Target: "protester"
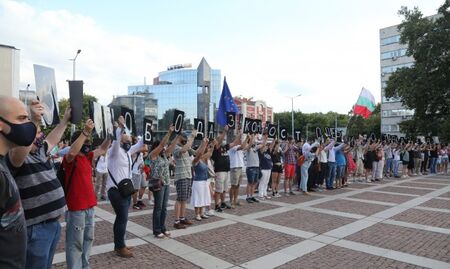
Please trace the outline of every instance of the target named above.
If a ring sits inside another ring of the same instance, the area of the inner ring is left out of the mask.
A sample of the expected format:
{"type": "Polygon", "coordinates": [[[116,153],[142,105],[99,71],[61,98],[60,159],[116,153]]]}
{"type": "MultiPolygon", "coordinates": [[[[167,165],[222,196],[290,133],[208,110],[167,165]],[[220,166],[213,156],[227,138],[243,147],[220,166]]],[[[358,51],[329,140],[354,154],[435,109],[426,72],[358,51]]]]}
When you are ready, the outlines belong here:
{"type": "MultiPolygon", "coordinates": [[[[133,208],[137,210],[141,210],[146,206],[140,198],[138,201],[138,194],[142,198],[144,192],[147,186],[146,184],[147,182],[144,177],[144,173],[143,169],[144,165],[144,160],[143,156],[148,150],[147,145],[145,145],[141,148],[142,149],[131,156],[132,160],[132,166],[131,164],[132,172],[132,177],[133,185],[136,191],[136,193],[132,195],[133,208]]],[[[132,138],[135,145],[137,142],[137,138],[136,137],[132,138]]]]}
{"type": "MultiPolygon", "coordinates": [[[[35,124],[29,120],[27,109],[24,104],[15,98],[11,97],[0,96],[0,137],[0,268],[22,269],[26,267],[27,241],[27,232],[23,208],[17,185],[8,168],[6,155],[14,148],[19,147],[27,147],[29,148],[36,136],[37,128],[35,124]]],[[[40,115],[44,108],[38,103],[33,102],[31,106],[31,114],[40,115]]]]}
{"type": "Polygon", "coordinates": [[[71,140],[71,147],[69,153],[65,155],[62,163],[65,173],[65,179],[63,187],[65,191],[66,201],[68,208],[65,215],[66,225],[66,238],[65,242],[66,262],[68,268],[89,268],[89,258],[94,238],[94,220],[95,212],[94,207],[97,205],[96,196],[92,182],[92,164],[93,160],[106,153],[110,145],[110,140],[108,136],[97,150],[91,151],[91,144],[90,137],[91,133],[94,128],[94,122],[89,118],[85,124],[83,131],[78,131],[73,134],[71,140]]]}
{"type": "Polygon", "coordinates": [[[271,198],[272,197],[267,194],[267,190],[273,164],[270,152],[272,151],[272,147],[273,147],[275,143],[270,144],[270,145],[266,143],[261,144],[261,146],[258,152],[259,158],[259,162],[261,177],[258,187],[258,195],[260,200],[271,199],[271,198]]]}
{"type": "Polygon", "coordinates": [[[168,132],[161,141],[154,141],[152,150],[149,157],[151,161],[150,164],[151,169],[149,181],[160,180],[162,184],[161,188],[157,190],[153,190],[154,204],[153,211],[152,228],[154,236],[160,238],[169,237],[170,233],[168,232],[165,224],[167,213],[167,207],[170,191],[170,186],[169,157],[172,153],[178,141],[178,136],[173,140],[169,147],[166,147],[174,130],[173,125],[169,126],[168,132]]]}
{"type": "Polygon", "coordinates": [[[230,160],[228,150],[240,144],[240,137],[241,136],[237,135],[232,143],[228,144],[226,143],[225,136],[229,129],[228,126],[225,126],[224,131],[217,137],[217,141],[215,147],[212,157],[214,164],[214,170],[216,178],[215,181],[215,210],[218,212],[222,212],[224,208],[231,209],[231,205],[227,205],[225,201],[225,195],[229,188],[230,182],[230,160]]]}
{"type": "Polygon", "coordinates": [[[294,140],[293,138],[289,136],[287,140],[288,141],[284,146],[283,150],[284,160],[284,170],[285,174],[284,183],[284,192],[286,196],[292,195],[296,195],[295,194],[292,190],[293,178],[294,180],[295,172],[295,168],[297,160],[297,156],[299,153],[299,148],[294,144],[294,140]],[[289,188],[289,192],[287,191],[289,188]]]}
{"type": "Polygon", "coordinates": [[[278,193],[280,178],[283,172],[283,168],[281,158],[281,152],[280,143],[278,139],[275,139],[273,146],[270,150],[271,157],[273,165],[272,170],[272,196],[277,198],[282,196],[278,193]]]}
{"type": "Polygon", "coordinates": [[[208,168],[207,161],[212,155],[214,149],[214,145],[208,145],[209,140],[205,137],[200,145],[195,154],[194,160],[192,162],[194,169],[195,174],[193,178],[192,192],[191,203],[195,210],[196,220],[200,221],[203,219],[208,219],[209,217],[204,214],[204,207],[211,205],[211,200],[208,183],[207,181],[208,177],[208,168]]]}
{"type": "Polygon", "coordinates": [[[239,198],[238,200],[240,184],[243,176],[244,156],[242,148],[246,147],[246,143],[247,139],[244,139],[244,142],[236,145],[228,150],[229,157],[230,161],[230,180],[231,186],[229,194],[231,207],[234,208],[240,205],[239,198]]]}
{"type": "Polygon", "coordinates": [[[103,201],[106,200],[106,184],[108,176],[108,172],[107,167],[108,158],[106,153],[98,157],[96,162],[95,165],[95,191],[96,195],[99,199],[103,201]]]}
{"type": "Polygon", "coordinates": [[[143,146],[143,142],[141,138],[135,145],[131,146],[131,136],[123,133],[125,128],[125,120],[122,115],[118,119],[118,126],[116,129],[116,137],[107,153],[109,157],[108,162],[108,172],[109,176],[107,182],[107,189],[108,197],[116,215],[113,227],[114,237],[114,249],[117,255],[121,257],[128,258],[134,256],[125,243],[125,236],[128,219],[128,208],[130,207],[131,197],[123,197],[119,191],[118,186],[123,179],[131,179],[132,175],[131,166],[131,155],[141,150],[143,146]]]}
{"type": "Polygon", "coordinates": [[[327,144],[321,143],[319,147],[318,159],[320,167],[320,170],[318,178],[318,183],[317,181],[319,191],[322,191],[323,189],[323,185],[325,181],[325,179],[327,175],[327,168],[328,170],[327,161],[328,163],[327,156],[328,150],[325,149],[325,145],[327,144]]]}
{"type": "MultiPolygon", "coordinates": [[[[50,157],[50,152],[59,142],[67,127],[71,113],[71,109],[67,108],[61,121],[47,136],[38,128],[34,142],[31,147],[23,148],[16,148],[10,151],[7,158],[7,162],[19,188],[27,226],[27,251],[26,264],[25,268],[51,268],[56,248],[60,238],[61,226],[59,220],[64,213],[66,208],[66,203],[63,190],[54,170],[50,157]]],[[[38,114],[32,109],[31,118],[37,127],[41,124],[43,111],[41,107],[38,114]]],[[[31,105],[42,107],[42,106],[39,101],[33,101],[31,105]]]]}
{"type": "Polygon", "coordinates": [[[356,140],[356,144],[354,152],[355,157],[356,161],[356,168],[355,177],[356,177],[358,181],[362,182],[362,177],[365,176],[365,154],[367,145],[365,145],[361,144],[363,143],[361,136],[356,140]]]}
{"type": "Polygon", "coordinates": [[[187,225],[192,225],[192,222],[186,218],[186,205],[187,201],[191,198],[192,190],[192,163],[190,157],[190,152],[194,139],[197,134],[197,130],[193,130],[191,135],[188,140],[187,133],[182,133],[182,135],[178,137],[178,144],[175,149],[173,155],[175,159],[176,166],[175,167],[175,183],[177,195],[176,199],[175,208],[175,217],[174,228],[179,229],[183,229],[187,227],[187,225]]]}
{"type": "Polygon", "coordinates": [[[259,203],[259,201],[253,196],[255,192],[256,186],[259,182],[260,166],[260,162],[258,152],[265,144],[267,140],[267,135],[265,135],[262,143],[258,145],[256,143],[256,135],[253,134],[248,137],[247,144],[244,150],[247,162],[246,167],[247,182],[246,195],[246,201],[249,203],[259,203]]]}

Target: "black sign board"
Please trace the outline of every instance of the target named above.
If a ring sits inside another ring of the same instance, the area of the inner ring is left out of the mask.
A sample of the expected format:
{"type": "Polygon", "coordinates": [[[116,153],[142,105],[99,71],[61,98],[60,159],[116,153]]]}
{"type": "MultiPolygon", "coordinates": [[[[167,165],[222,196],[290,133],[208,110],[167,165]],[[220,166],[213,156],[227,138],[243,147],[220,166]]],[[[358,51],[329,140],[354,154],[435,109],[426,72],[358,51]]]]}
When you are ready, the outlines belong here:
{"type": "Polygon", "coordinates": [[[125,121],[125,126],[132,134],[136,135],[136,128],[134,111],[126,107],[122,106],[120,115],[121,115],[124,117],[125,121]]]}
{"type": "Polygon", "coordinates": [[[70,118],[71,123],[75,124],[79,124],[80,123],[82,119],[83,105],[83,81],[68,81],[69,85],[69,96],[71,111],[71,120],[70,118]]]}
{"type": "Polygon", "coordinates": [[[371,133],[370,138],[373,142],[374,141],[376,140],[376,137],[374,133],[371,133]]]}
{"type": "Polygon", "coordinates": [[[115,139],[114,126],[113,118],[114,120],[112,109],[106,106],[102,106],[102,108],[104,119],[104,126],[105,136],[110,136],[114,139],[115,139]]]}
{"type": "Polygon", "coordinates": [[[245,118],[244,124],[244,128],[243,133],[247,134],[250,133],[251,133],[251,129],[252,119],[248,118],[245,118]]]}
{"type": "Polygon", "coordinates": [[[215,138],[215,123],[213,122],[208,122],[208,139],[211,140],[215,138]]]}
{"type": "Polygon", "coordinates": [[[325,134],[327,137],[331,137],[332,135],[331,136],[331,131],[329,127],[325,127],[325,134]]]}
{"type": "Polygon", "coordinates": [[[143,138],[144,144],[150,145],[153,143],[153,139],[152,124],[153,123],[152,120],[145,118],[144,117],[143,125],[144,123],[143,127],[144,133],[143,138]]]}
{"type": "Polygon", "coordinates": [[[280,127],[280,134],[279,132],[280,138],[280,139],[284,141],[287,140],[288,135],[287,130],[287,129],[282,127],[281,129],[280,127]]]}
{"type": "Polygon", "coordinates": [[[300,142],[301,140],[301,130],[299,129],[294,129],[294,136],[295,142],[300,142]]]}
{"type": "Polygon", "coordinates": [[[269,124],[268,127],[268,131],[267,129],[268,134],[268,138],[276,138],[277,134],[277,125],[273,124],[269,124]]]}
{"type": "Polygon", "coordinates": [[[180,110],[175,109],[172,123],[174,127],[174,132],[177,134],[179,134],[182,130],[183,125],[184,121],[185,112],[180,110]]]}
{"type": "Polygon", "coordinates": [[[227,112],[226,114],[227,120],[227,124],[229,128],[230,129],[235,129],[236,127],[236,114],[233,112],[227,112]]]}
{"type": "Polygon", "coordinates": [[[197,140],[202,140],[205,136],[205,121],[202,119],[200,119],[194,118],[194,127],[197,131],[197,134],[195,138],[197,140]]]}
{"type": "Polygon", "coordinates": [[[316,138],[319,139],[322,137],[322,131],[320,127],[316,127],[316,138]]]}

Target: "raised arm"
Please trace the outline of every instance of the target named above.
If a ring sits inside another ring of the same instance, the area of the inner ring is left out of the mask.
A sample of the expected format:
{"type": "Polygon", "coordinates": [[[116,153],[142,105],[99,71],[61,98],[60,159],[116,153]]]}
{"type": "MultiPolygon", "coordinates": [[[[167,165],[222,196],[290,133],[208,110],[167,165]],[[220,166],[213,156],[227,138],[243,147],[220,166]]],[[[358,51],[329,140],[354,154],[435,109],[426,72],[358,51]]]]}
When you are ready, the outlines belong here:
{"type": "Polygon", "coordinates": [[[182,148],[180,152],[182,154],[186,153],[192,146],[192,145],[197,134],[197,130],[194,129],[192,132],[192,133],[187,142],[182,148]]]}
{"type": "Polygon", "coordinates": [[[224,131],[217,137],[217,141],[216,148],[217,149],[221,146],[225,136],[229,129],[227,124],[224,128],[224,131]]]}
{"type": "Polygon", "coordinates": [[[175,148],[177,144],[178,139],[179,141],[179,135],[175,137],[169,146],[166,150],[166,152],[165,150],[167,156],[172,154],[175,149],[175,148]]]}
{"type": "Polygon", "coordinates": [[[333,139],[331,139],[327,146],[324,148],[325,151],[329,151],[334,145],[335,144],[335,140],[333,139]]]}
{"type": "MultiPolygon", "coordinates": [[[[16,147],[10,150],[8,154],[8,157],[10,162],[13,166],[17,168],[22,166],[23,163],[31,150],[33,146],[33,144],[29,145],[31,146],[25,147],[16,147]]],[[[33,100],[31,103],[30,108],[30,118],[32,122],[36,125],[38,132],[40,128],[39,126],[42,120],[42,116],[44,112],[44,108],[41,103],[37,100],[33,100]]]]}
{"type": "MultiPolygon", "coordinates": [[[[160,142],[158,146],[154,149],[151,152],[151,159],[154,160],[160,153],[167,144],[173,131],[174,131],[174,126],[172,125],[170,125],[168,130],[169,130],[160,142]]],[[[176,143],[175,144],[176,146],[176,143]]]]}
{"type": "Polygon", "coordinates": [[[104,155],[107,151],[109,147],[111,144],[111,139],[109,135],[107,135],[107,136],[104,140],[100,147],[93,151],[94,155],[93,159],[95,159],[102,155],[104,155]]]}
{"type": "Polygon", "coordinates": [[[229,146],[231,147],[229,148],[233,148],[235,146],[240,144],[241,137],[241,133],[238,133],[233,141],[229,146]]]}
{"type": "Polygon", "coordinates": [[[193,162],[193,165],[195,165],[199,162],[201,158],[204,154],[204,153],[209,141],[207,138],[204,138],[199,148],[196,150],[195,155],[193,162]]]}
{"type": "Polygon", "coordinates": [[[83,145],[86,140],[90,135],[94,127],[94,122],[90,119],[89,118],[86,122],[83,130],[76,140],[72,143],[69,152],[65,157],[67,162],[72,162],[79,153],[83,145]]]}
{"type": "Polygon", "coordinates": [[[64,114],[63,118],[59,124],[48,134],[46,139],[48,147],[48,152],[50,152],[58,143],[61,139],[63,134],[67,127],[71,116],[71,108],[67,107],[64,114]]]}

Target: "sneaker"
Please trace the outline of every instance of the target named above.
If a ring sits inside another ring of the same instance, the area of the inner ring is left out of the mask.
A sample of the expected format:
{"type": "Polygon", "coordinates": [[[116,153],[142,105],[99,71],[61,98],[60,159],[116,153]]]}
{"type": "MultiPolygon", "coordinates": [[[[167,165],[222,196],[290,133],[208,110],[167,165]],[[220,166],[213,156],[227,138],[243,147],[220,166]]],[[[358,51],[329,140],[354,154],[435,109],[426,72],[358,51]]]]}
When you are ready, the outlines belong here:
{"type": "Polygon", "coordinates": [[[211,216],[209,217],[214,216],[215,216],[214,210],[211,209],[205,212],[206,217],[207,216],[211,216]]]}
{"type": "Polygon", "coordinates": [[[223,210],[220,206],[216,205],[215,210],[215,211],[221,213],[219,212],[223,212],[223,210]]]}
{"type": "Polygon", "coordinates": [[[269,196],[265,196],[266,197],[264,198],[269,200],[273,197],[269,196]]]}
{"type": "Polygon", "coordinates": [[[285,197],[286,196],[290,196],[288,192],[284,192],[285,197]]]}
{"type": "Polygon", "coordinates": [[[180,218],[180,223],[184,224],[185,225],[192,225],[193,223],[187,219],[185,218],[181,219],[180,218]]]}
{"type": "Polygon", "coordinates": [[[278,192],[277,194],[276,192],[275,197],[278,198],[282,197],[278,192]]]}
{"type": "Polygon", "coordinates": [[[224,202],[220,204],[222,205],[220,207],[223,209],[231,209],[231,206],[224,202]]]}
{"type": "Polygon", "coordinates": [[[198,214],[195,218],[195,220],[200,221],[202,220],[202,217],[199,215],[198,214]]]}
{"type": "Polygon", "coordinates": [[[247,197],[246,200],[248,203],[254,203],[254,201],[250,198],[252,197],[247,197]]]}
{"type": "Polygon", "coordinates": [[[175,222],[174,224],[174,228],[177,229],[186,229],[186,226],[180,222],[175,222]]]}
{"type": "Polygon", "coordinates": [[[255,197],[251,197],[251,200],[256,203],[259,203],[259,199],[258,201],[255,197]]]}
{"type": "Polygon", "coordinates": [[[372,182],[369,178],[367,181],[367,183],[371,183],[372,182]]]}
{"type": "Polygon", "coordinates": [[[264,197],[258,197],[259,200],[263,200],[267,199],[263,196],[264,197]]]}
{"type": "Polygon", "coordinates": [[[141,208],[145,208],[146,206],[140,199],[136,204],[140,206],[141,208]]]}
{"type": "Polygon", "coordinates": [[[209,217],[205,214],[204,214],[200,216],[202,220],[203,219],[209,219],[209,217]]]}
{"type": "Polygon", "coordinates": [[[290,191],[289,193],[290,195],[294,195],[296,194],[292,191],[290,191]]]}
{"type": "Polygon", "coordinates": [[[143,210],[142,209],[137,203],[133,205],[133,209],[139,210],[143,210]]]}

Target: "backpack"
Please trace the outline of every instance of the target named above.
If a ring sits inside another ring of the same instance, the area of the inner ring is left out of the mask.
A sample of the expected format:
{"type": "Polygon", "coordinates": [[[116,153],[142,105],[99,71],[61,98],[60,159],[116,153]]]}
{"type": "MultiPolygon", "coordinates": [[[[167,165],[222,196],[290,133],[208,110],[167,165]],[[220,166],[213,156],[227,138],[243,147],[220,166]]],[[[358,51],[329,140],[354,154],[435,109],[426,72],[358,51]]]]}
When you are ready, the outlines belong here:
{"type": "Polygon", "coordinates": [[[65,196],[67,197],[67,195],[74,172],[76,168],[76,157],[73,162],[72,170],[69,177],[67,181],[66,182],[66,172],[64,168],[63,162],[61,162],[61,164],[58,169],[56,175],[64,191],[65,196]]]}
{"type": "Polygon", "coordinates": [[[305,156],[303,155],[301,155],[297,160],[297,164],[298,166],[302,166],[304,164],[305,160],[305,156]]]}

